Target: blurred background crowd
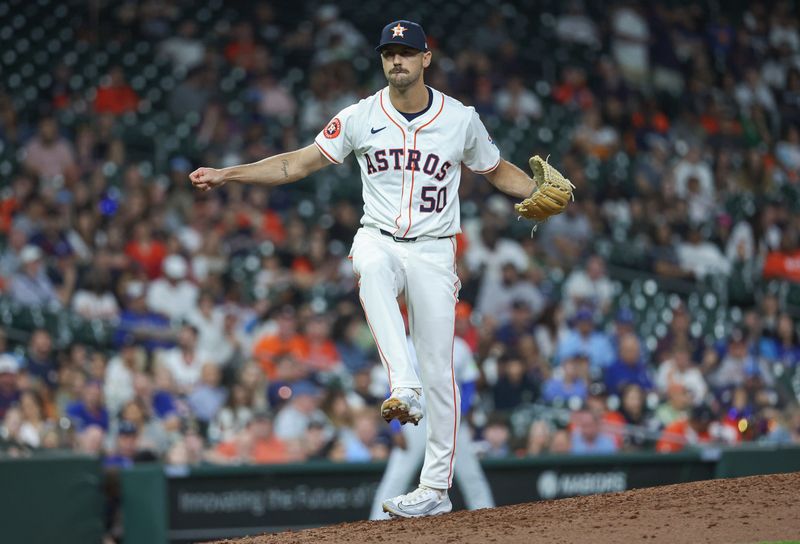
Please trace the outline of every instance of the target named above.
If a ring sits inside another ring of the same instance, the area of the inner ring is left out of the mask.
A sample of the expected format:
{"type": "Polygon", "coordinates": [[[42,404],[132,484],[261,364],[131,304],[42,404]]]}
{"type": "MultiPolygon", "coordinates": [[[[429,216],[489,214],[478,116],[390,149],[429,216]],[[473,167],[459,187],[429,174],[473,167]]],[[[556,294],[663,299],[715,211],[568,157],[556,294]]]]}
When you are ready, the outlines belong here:
{"type": "Polygon", "coordinates": [[[425,82],[477,109],[504,156],[522,167],[532,153],[548,155],[576,185],[576,203],[533,233],[484,179],[465,170],[461,185],[463,235],[459,235],[458,268],[462,283],[456,330],[478,370],[468,414],[476,448],[484,458],[645,450],[668,452],[703,444],[800,443],[800,346],[796,319],[800,312],[800,23],[796,2],[640,2],[608,1],[429,2],[401,14],[390,2],[360,3],[178,1],[57,3],[0,0],[0,64],[0,456],[66,448],[101,456],[108,468],[161,459],[169,464],[384,460],[396,438],[377,413],[388,385],[360,306],[347,254],[361,214],[360,179],[355,163],[324,170],[308,180],[272,190],[232,185],[202,195],[192,190],[186,175],[196,167],[245,163],[307,144],[336,112],[386,84],[373,46],[384,23],[400,17],[418,20],[427,30],[434,57],[425,82]]]}

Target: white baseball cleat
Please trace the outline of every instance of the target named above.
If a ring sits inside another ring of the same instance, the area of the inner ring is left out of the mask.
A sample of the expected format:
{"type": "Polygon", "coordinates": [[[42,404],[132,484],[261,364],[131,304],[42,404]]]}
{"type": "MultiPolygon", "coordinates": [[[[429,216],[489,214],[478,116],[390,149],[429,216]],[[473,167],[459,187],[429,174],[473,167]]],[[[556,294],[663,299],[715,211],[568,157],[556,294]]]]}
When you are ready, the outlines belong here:
{"type": "Polygon", "coordinates": [[[431,516],[448,513],[452,510],[452,504],[446,490],[440,491],[420,485],[417,489],[407,494],[385,500],[382,504],[382,510],[394,518],[410,518],[431,516]]]}
{"type": "Polygon", "coordinates": [[[393,419],[397,419],[402,424],[411,422],[416,426],[423,416],[420,394],[417,389],[398,387],[392,391],[391,395],[382,403],[381,412],[383,419],[389,422],[393,419]]]}

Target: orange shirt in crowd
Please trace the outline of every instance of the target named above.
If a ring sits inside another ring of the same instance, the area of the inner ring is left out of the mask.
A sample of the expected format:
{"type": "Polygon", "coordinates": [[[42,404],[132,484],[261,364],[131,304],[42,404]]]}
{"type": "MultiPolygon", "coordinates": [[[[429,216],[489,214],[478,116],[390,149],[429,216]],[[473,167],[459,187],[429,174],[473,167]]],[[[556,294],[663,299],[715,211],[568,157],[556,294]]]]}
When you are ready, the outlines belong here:
{"type": "Polygon", "coordinates": [[[765,279],[770,278],[778,278],[800,283],[800,250],[797,250],[792,253],[787,253],[778,251],[768,253],[765,261],[763,275],[765,279]]]}
{"type": "Polygon", "coordinates": [[[302,359],[307,365],[317,371],[326,371],[333,370],[341,360],[334,342],[331,340],[326,340],[315,344],[306,343],[307,350],[302,359]]]}
{"type": "Polygon", "coordinates": [[[304,360],[308,352],[308,344],[306,340],[302,335],[297,334],[288,339],[285,339],[277,335],[271,335],[263,336],[257,340],[253,347],[253,356],[257,360],[263,371],[268,378],[273,380],[277,378],[277,372],[276,359],[282,355],[289,354],[296,358],[299,361],[304,360]]]}
{"type": "Polygon", "coordinates": [[[133,89],[127,86],[104,86],[97,89],[94,104],[94,108],[97,113],[105,113],[120,114],[129,111],[135,110],[138,104],[139,98],[133,89]]]}
{"type": "Polygon", "coordinates": [[[144,244],[134,241],[130,242],[126,245],[125,252],[132,260],[141,266],[150,280],[158,278],[161,274],[162,262],[166,256],[167,250],[165,245],[159,241],[154,240],[149,243],[144,244]]]}
{"type": "MultiPolygon", "coordinates": [[[[247,457],[250,462],[258,464],[268,464],[285,463],[289,461],[289,455],[285,443],[276,437],[272,437],[267,439],[256,440],[253,445],[247,457]]],[[[240,457],[237,441],[221,442],[216,448],[216,452],[223,457],[230,459],[234,459],[240,457]]]]}
{"type": "Polygon", "coordinates": [[[285,241],[286,235],[284,226],[279,214],[271,210],[268,210],[263,213],[261,229],[263,234],[270,240],[277,244],[281,244],[285,241]]]}

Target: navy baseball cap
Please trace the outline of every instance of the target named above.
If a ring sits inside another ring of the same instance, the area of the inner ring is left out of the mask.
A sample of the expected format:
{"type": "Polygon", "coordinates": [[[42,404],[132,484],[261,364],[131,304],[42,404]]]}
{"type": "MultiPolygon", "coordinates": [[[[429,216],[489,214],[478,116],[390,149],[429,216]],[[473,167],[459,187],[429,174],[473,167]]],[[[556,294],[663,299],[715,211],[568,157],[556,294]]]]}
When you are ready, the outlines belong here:
{"type": "Polygon", "coordinates": [[[424,30],[419,24],[405,20],[399,20],[388,24],[383,28],[379,45],[376,47],[376,51],[380,51],[384,46],[394,44],[404,45],[424,52],[428,51],[427,40],[424,30]]]}

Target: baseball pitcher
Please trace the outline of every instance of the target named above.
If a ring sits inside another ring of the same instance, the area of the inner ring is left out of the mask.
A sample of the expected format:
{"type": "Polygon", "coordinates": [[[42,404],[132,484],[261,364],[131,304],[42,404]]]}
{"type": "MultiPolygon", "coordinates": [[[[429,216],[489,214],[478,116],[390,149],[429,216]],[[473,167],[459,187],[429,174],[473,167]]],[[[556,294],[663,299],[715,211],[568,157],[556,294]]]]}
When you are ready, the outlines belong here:
{"type": "Polygon", "coordinates": [[[515,207],[520,216],[540,221],[563,211],[572,196],[573,185],[538,155],[530,160],[534,179],[502,158],[475,110],[424,84],[424,71],[433,60],[421,25],[403,19],[384,26],[377,49],[389,86],[341,111],[317,136],[312,145],[253,163],[220,169],[200,167],[189,175],[194,186],[206,191],[232,181],[272,186],[294,182],[328,165],[341,163],[353,152],[360,167],[363,187],[364,213],[349,255],[359,282],[360,299],[390,383],[391,394],[380,409],[385,420],[418,423],[423,416],[421,394],[425,394],[427,423],[426,451],[418,489],[384,501],[382,507],[390,516],[417,517],[449,512],[452,508],[447,492],[452,483],[459,419],[459,394],[453,368],[454,322],[459,283],[456,273],[456,234],[461,231],[458,194],[461,165],[485,176],[499,191],[524,200],[515,207]],[[404,292],[411,335],[420,363],[419,376],[412,365],[397,297],[404,292]]]}

